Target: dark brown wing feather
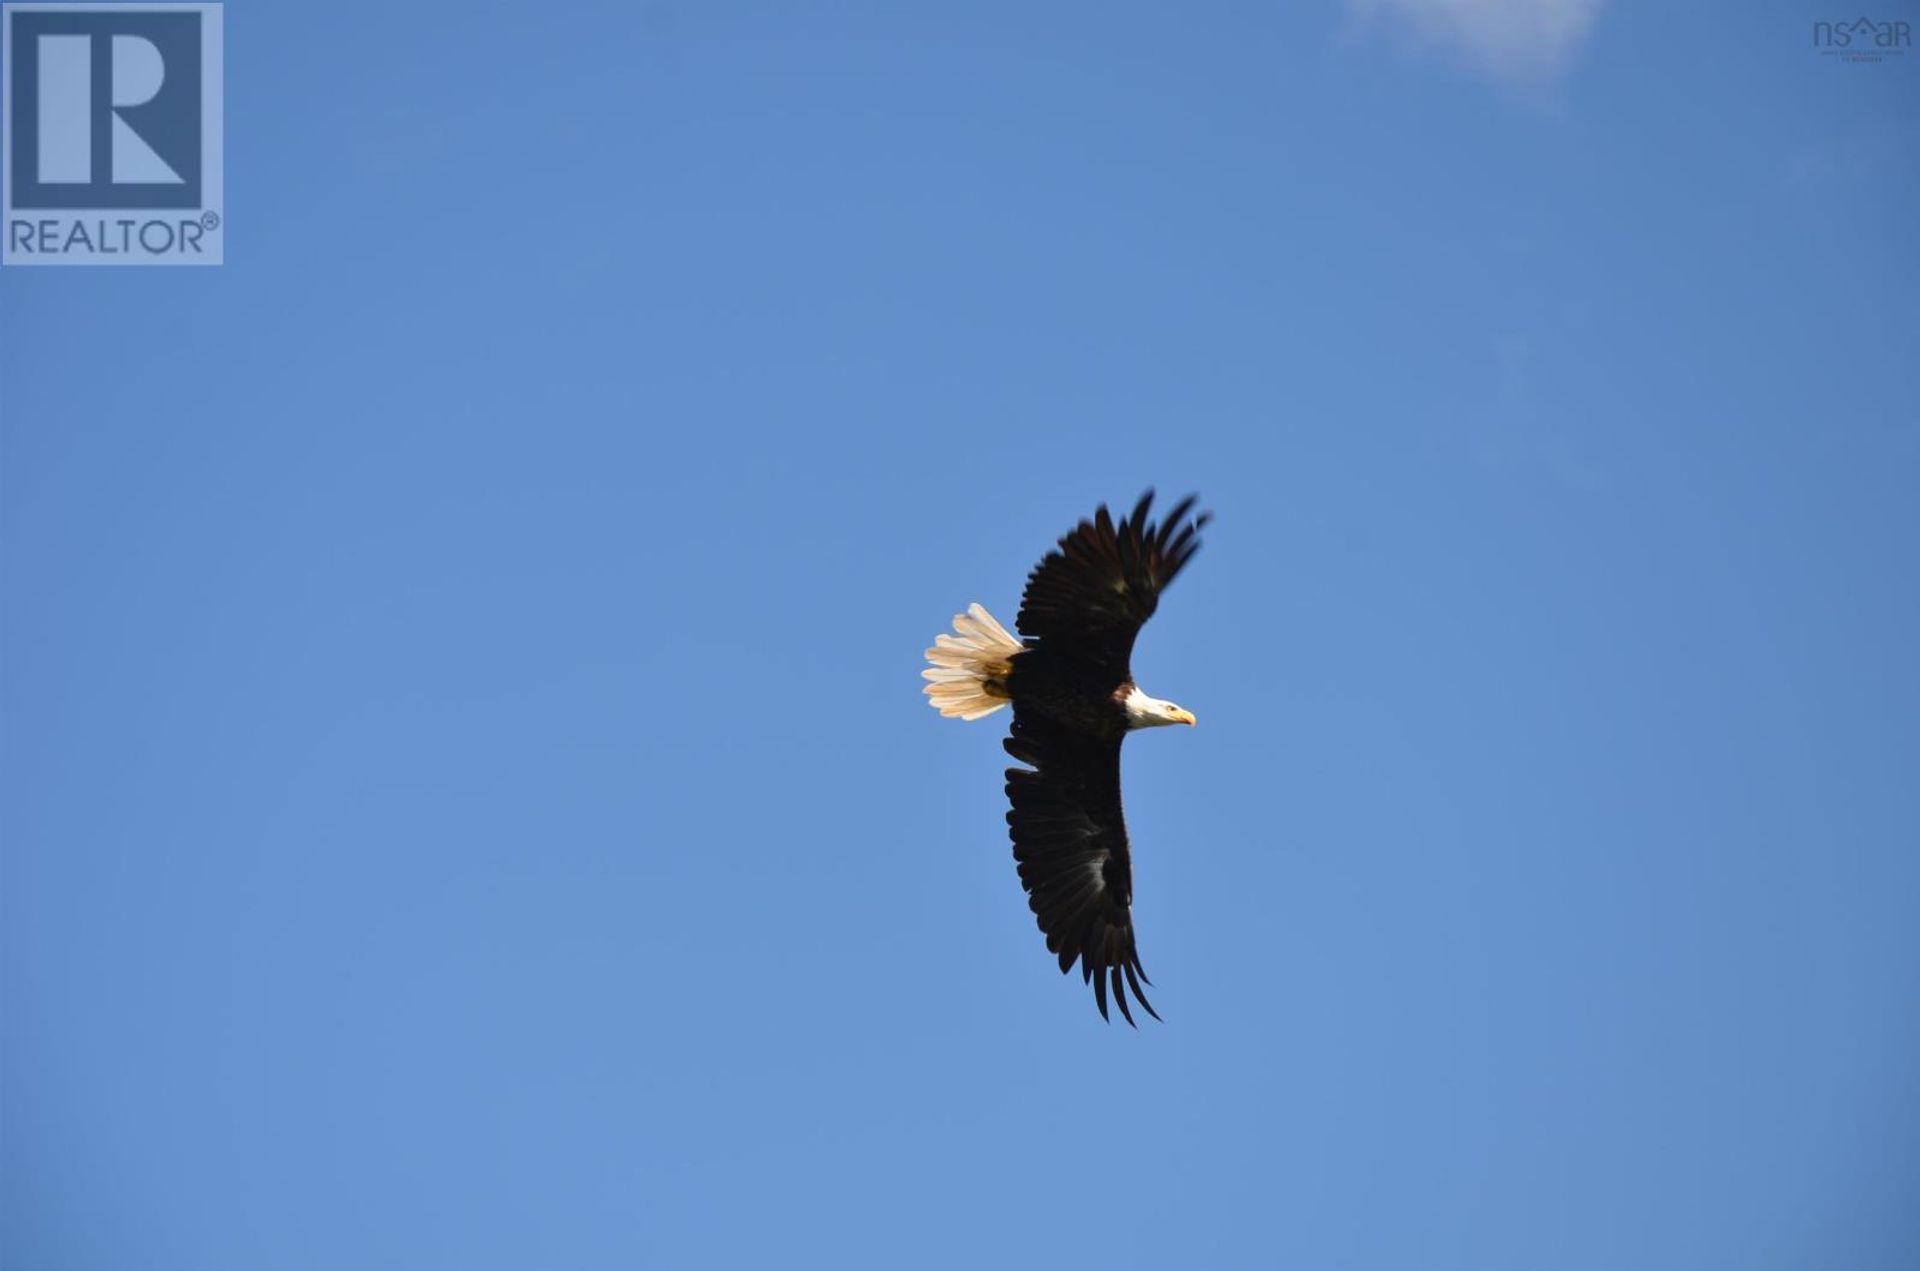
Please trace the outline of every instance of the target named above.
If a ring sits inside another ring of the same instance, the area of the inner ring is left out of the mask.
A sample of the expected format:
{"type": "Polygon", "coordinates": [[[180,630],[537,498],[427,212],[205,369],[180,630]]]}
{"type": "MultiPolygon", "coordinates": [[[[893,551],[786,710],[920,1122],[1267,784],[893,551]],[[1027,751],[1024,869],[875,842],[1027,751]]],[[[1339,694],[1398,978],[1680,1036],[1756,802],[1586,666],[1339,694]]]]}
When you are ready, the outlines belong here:
{"type": "Polygon", "coordinates": [[[1129,1024],[1133,1023],[1128,992],[1152,1016],[1159,1018],[1140,989],[1147,980],[1137,952],[1131,914],[1131,866],[1119,789],[1119,754],[1123,734],[1103,738],[1072,730],[1016,701],[1011,736],[1003,743],[1010,755],[1033,768],[1008,768],[1006,789],[1012,806],[1007,816],[1020,878],[1040,927],[1064,974],[1079,960],[1085,981],[1091,981],[1100,1013],[1107,1018],[1109,992],[1129,1024]]]}
{"type": "Polygon", "coordinates": [[[1182,499],[1158,526],[1148,519],[1154,492],[1150,489],[1116,526],[1103,503],[1091,520],[1084,520],[1036,565],[1028,580],[1016,624],[1021,634],[1103,670],[1117,671],[1116,684],[1128,678],[1128,664],[1138,631],[1156,610],[1160,592],[1174,579],[1199,546],[1198,531],[1210,520],[1209,512],[1187,519],[1195,497],[1182,499]]]}

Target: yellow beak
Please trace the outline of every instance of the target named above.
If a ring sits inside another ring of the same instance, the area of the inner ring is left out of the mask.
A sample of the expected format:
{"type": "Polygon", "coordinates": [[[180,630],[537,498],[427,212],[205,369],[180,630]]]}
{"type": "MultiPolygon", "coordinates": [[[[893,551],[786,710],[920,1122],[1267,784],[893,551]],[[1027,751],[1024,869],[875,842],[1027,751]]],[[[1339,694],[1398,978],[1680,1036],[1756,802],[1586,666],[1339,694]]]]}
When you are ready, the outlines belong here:
{"type": "Polygon", "coordinates": [[[1174,720],[1191,726],[1197,723],[1196,717],[1189,711],[1182,709],[1177,709],[1170,713],[1174,720]]]}

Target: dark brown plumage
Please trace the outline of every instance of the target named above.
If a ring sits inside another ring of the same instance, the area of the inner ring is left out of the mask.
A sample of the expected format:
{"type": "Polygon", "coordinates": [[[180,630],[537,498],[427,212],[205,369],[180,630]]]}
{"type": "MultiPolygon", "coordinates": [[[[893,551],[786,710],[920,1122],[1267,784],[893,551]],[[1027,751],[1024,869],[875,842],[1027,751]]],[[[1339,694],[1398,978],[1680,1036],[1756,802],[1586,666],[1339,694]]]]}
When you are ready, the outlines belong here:
{"type": "Polygon", "coordinates": [[[1018,644],[978,606],[955,621],[963,639],[942,636],[930,653],[933,703],[947,713],[973,719],[1009,702],[1015,714],[1005,750],[1026,766],[1007,769],[1008,825],[1021,881],[1036,919],[1063,973],[1078,963],[1104,1017],[1111,997],[1128,1023],[1134,1023],[1129,997],[1158,1019],[1141,988],[1148,981],[1138,953],[1131,914],[1132,878],[1130,847],[1122,811],[1119,764],[1121,743],[1132,728],[1194,720],[1186,711],[1137,692],[1129,661],[1139,629],[1157,609],[1159,596],[1192,557],[1209,514],[1188,518],[1195,499],[1185,498],[1157,525],[1150,520],[1151,490],[1116,524],[1105,505],[1061,539],[1031,572],[1018,615],[1018,644]]]}

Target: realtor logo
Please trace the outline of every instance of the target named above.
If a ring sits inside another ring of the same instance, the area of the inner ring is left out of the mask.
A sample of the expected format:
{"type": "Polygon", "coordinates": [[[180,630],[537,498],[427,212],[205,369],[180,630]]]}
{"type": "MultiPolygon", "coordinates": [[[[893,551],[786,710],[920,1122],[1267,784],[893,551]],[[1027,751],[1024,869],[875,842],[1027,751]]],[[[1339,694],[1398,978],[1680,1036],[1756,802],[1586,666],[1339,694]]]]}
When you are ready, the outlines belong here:
{"type": "Polygon", "coordinates": [[[222,6],[217,3],[5,4],[0,10],[0,111],[5,113],[0,145],[0,262],[7,264],[220,264],[223,258],[222,6]]]}
{"type": "Polygon", "coordinates": [[[1863,16],[1851,21],[1818,21],[1813,23],[1812,37],[1814,46],[1825,56],[1855,63],[1876,63],[1904,55],[1912,46],[1912,25],[1906,20],[1877,20],[1863,16]]]}

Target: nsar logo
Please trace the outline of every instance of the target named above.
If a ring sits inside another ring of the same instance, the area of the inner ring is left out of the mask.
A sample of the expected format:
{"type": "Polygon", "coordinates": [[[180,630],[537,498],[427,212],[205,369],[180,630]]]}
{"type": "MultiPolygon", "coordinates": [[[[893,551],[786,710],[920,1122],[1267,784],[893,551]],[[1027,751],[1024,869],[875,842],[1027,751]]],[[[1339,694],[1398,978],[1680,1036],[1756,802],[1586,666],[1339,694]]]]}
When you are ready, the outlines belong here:
{"type": "Polygon", "coordinates": [[[1912,47],[1912,32],[1910,23],[1904,20],[1877,20],[1862,16],[1856,20],[1832,22],[1820,21],[1813,23],[1813,44],[1823,55],[1851,62],[1878,62],[1901,56],[1912,47]]]}
{"type": "Polygon", "coordinates": [[[4,76],[5,137],[0,137],[0,260],[7,264],[221,264],[223,257],[222,5],[214,3],[47,4],[9,2],[0,13],[0,75],[4,76]]]}

